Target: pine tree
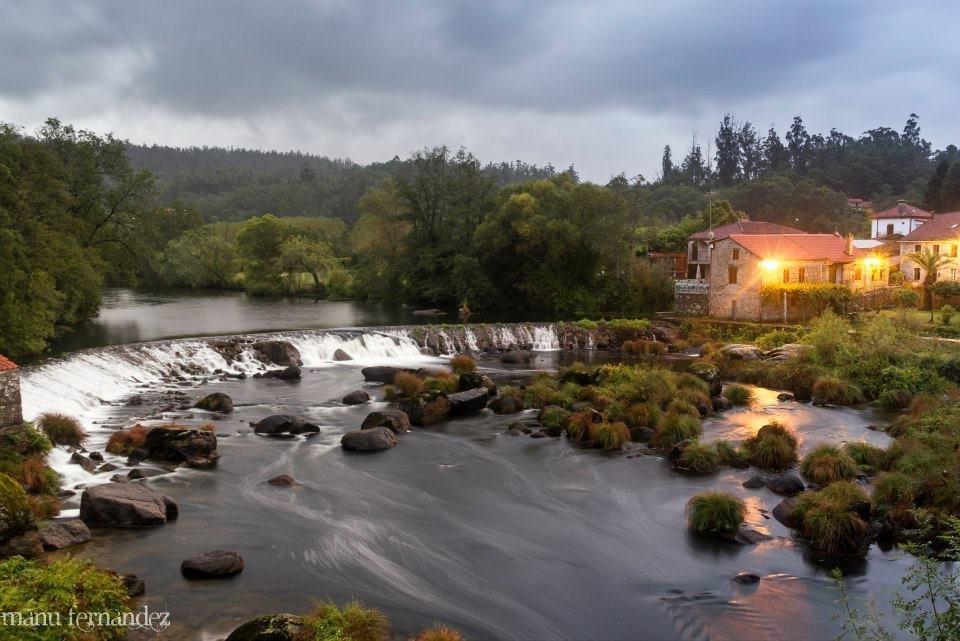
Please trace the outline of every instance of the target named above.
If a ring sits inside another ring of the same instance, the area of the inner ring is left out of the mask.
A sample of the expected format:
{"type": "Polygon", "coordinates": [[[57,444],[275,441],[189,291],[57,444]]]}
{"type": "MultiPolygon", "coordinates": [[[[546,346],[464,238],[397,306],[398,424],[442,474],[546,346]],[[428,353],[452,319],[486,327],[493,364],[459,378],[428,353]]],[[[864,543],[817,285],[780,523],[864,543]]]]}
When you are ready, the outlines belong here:
{"type": "Polygon", "coordinates": [[[764,141],[763,146],[764,169],[765,173],[776,173],[788,168],[789,164],[789,155],[787,150],[773,126],[771,126],[764,141]]]}
{"type": "Polygon", "coordinates": [[[810,136],[804,127],[801,116],[794,116],[792,124],[786,136],[787,144],[787,148],[789,152],[791,165],[796,171],[803,172],[807,169],[810,161],[810,136]]]}
{"type": "Polygon", "coordinates": [[[662,182],[669,182],[675,177],[676,169],[672,162],[672,153],[670,145],[666,145],[663,150],[662,161],[661,178],[662,182]]]}
{"type": "Polygon", "coordinates": [[[758,177],[760,174],[763,161],[763,147],[755,129],[750,122],[745,122],[742,126],[737,134],[737,141],[740,149],[740,153],[743,177],[749,180],[758,177]]]}
{"type": "Polygon", "coordinates": [[[716,150],[715,154],[717,178],[721,186],[731,186],[738,177],[740,169],[740,152],[736,129],[736,125],[728,113],[723,118],[716,139],[716,150]]]}
{"type": "Polygon", "coordinates": [[[691,147],[683,161],[681,170],[686,181],[696,186],[703,186],[706,184],[709,172],[705,162],[701,148],[694,137],[691,143],[691,147]]]}

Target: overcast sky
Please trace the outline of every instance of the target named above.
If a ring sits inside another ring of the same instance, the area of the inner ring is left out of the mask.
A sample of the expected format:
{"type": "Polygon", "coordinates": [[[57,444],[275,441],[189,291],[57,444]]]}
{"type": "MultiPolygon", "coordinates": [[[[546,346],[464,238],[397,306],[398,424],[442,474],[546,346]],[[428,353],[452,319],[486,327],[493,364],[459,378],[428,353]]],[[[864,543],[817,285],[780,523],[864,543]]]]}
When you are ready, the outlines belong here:
{"type": "Polygon", "coordinates": [[[47,116],[138,142],[178,145],[222,145],[311,152],[363,162],[388,159],[430,145],[466,146],[484,161],[520,159],[563,167],[574,163],[583,177],[603,182],[620,171],[655,178],[662,146],[669,143],[680,156],[695,134],[705,148],[725,111],[764,130],[773,123],[782,135],[794,114],[801,114],[811,131],[836,127],[853,136],[878,124],[900,129],[911,110],[919,114],[923,135],[938,148],[960,141],[960,36],[960,2],[815,1],[716,1],[516,1],[211,0],[93,1],[0,0],[0,119],[34,130],[47,116]]]}

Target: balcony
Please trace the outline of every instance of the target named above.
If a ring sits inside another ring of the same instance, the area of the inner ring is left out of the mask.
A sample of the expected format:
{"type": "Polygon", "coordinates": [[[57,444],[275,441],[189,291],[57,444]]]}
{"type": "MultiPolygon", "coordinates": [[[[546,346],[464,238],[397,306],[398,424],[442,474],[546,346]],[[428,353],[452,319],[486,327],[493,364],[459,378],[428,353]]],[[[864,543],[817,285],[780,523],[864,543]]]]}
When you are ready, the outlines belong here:
{"type": "Polygon", "coordinates": [[[709,287],[707,279],[681,279],[675,281],[675,294],[700,294],[705,295],[709,293],[709,287]]]}

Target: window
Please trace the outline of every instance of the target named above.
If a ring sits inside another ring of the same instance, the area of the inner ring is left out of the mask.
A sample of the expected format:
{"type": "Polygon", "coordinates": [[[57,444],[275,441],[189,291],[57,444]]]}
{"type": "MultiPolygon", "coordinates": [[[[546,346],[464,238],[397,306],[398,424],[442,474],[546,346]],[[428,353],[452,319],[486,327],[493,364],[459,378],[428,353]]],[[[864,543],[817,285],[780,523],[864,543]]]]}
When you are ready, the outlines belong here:
{"type": "Polygon", "coordinates": [[[693,262],[699,262],[699,247],[697,242],[692,242],[690,248],[691,246],[690,252],[691,258],[689,259],[693,262]]]}
{"type": "Polygon", "coordinates": [[[728,280],[729,284],[737,284],[737,267],[731,266],[728,269],[728,280]]]}
{"type": "Polygon", "coordinates": [[[784,269],[783,272],[783,282],[785,283],[789,282],[789,269],[784,269]]]}
{"type": "Polygon", "coordinates": [[[914,274],[913,279],[917,281],[919,281],[921,277],[920,272],[921,274],[921,272],[920,268],[916,267],[914,269],[914,274]]]}
{"type": "Polygon", "coordinates": [[[739,249],[733,249],[732,252],[732,259],[734,260],[738,260],[739,258],[739,249]]]}
{"type": "Polygon", "coordinates": [[[862,266],[858,264],[859,265],[855,265],[854,280],[858,281],[862,280],[862,266]]]}
{"type": "Polygon", "coordinates": [[[940,246],[938,245],[933,245],[933,253],[937,255],[939,255],[940,251],[939,252],[940,246]]]}
{"type": "Polygon", "coordinates": [[[894,232],[894,225],[892,224],[887,224],[886,227],[886,235],[892,235],[894,232]]]}
{"type": "Polygon", "coordinates": [[[798,282],[804,282],[805,278],[805,268],[799,268],[798,271],[798,282]]]}
{"type": "Polygon", "coordinates": [[[916,244],[914,250],[914,251],[918,253],[921,252],[921,246],[920,244],[916,244]]]}

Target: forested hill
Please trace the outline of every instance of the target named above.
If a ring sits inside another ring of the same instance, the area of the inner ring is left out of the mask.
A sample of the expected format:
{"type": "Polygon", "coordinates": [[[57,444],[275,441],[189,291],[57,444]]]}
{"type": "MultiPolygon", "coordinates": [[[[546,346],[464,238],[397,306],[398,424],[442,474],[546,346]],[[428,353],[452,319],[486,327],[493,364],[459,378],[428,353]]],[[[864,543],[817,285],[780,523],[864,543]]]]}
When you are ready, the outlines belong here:
{"type": "MultiPolygon", "coordinates": [[[[158,179],[162,200],[193,205],[207,221],[241,220],[266,213],[282,216],[335,217],[350,223],[356,218],[356,204],[367,190],[398,174],[410,162],[396,157],[389,161],[362,165],[347,159],[337,159],[294,151],[283,152],[221,147],[195,147],[181,148],[165,146],[127,145],[127,154],[134,167],[151,171],[158,179]]],[[[500,187],[539,178],[550,178],[558,173],[552,165],[542,167],[519,161],[488,164],[483,169],[500,187]]]]}

